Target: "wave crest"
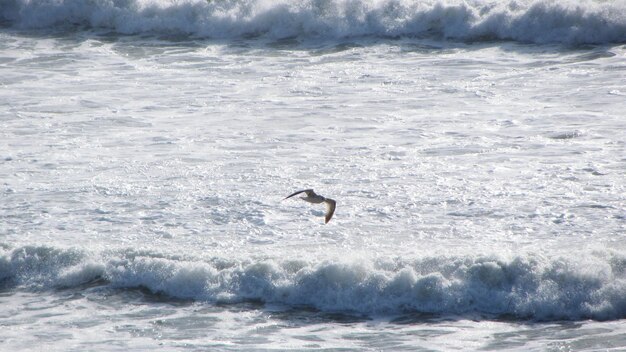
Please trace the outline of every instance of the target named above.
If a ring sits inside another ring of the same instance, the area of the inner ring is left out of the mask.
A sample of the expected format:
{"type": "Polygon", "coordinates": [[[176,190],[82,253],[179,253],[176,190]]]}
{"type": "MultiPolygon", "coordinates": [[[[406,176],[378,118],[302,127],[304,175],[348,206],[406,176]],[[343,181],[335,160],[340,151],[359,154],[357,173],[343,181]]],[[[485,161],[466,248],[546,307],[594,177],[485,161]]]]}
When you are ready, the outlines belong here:
{"type": "Polygon", "coordinates": [[[222,259],[200,260],[185,260],[147,253],[128,251],[95,254],[79,250],[29,246],[6,251],[0,255],[0,280],[7,285],[39,290],[74,287],[79,290],[81,285],[98,280],[107,288],[146,288],[155,293],[164,294],[174,298],[226,303],[257,301],[295,306],[306,306],[325,311],[355,312],[365,314],[425,313],[462,315],[467,314],[508,315],[526,319],[546,320],[565,319],[626,319],[626,256],[614,253],[588,253],[577,257],[547,257],[539,255],[518,256],[513,258],[463,256],[451,257],[446,256],[406,260],[340,261],[309,262],[302,260],[231,261],[222,259]]]}
{"type": "Polygon", "coordinates": [[[409,37],[447,39],[470,41],[483,40],[509,40],[536,43],[588,44],[593,43],[626,43],[626,3],[610,1],[573,1],[534,0],[480,1],[443,0],[414,1],[408,0],[301,0],[297,1],[239,0],[190,0],[182,1],[148,0],[7,0],[0,11],[0,18],[12,26],[24,29],[48,29],[70,24],[108,30],[123,34],[154,34],[170,36],[184,35],[193,37],[230,39],[262,36],[274,39],[293,37],[323,39],[337,39],[351,37],[409,37]]]}

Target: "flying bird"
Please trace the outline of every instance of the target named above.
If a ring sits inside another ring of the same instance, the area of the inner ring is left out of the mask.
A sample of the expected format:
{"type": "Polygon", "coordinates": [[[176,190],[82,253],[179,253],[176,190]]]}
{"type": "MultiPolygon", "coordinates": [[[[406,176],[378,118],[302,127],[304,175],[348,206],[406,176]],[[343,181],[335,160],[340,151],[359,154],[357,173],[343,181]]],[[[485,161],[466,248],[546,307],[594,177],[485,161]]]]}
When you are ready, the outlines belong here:
{"type": "Polygon", "coordinates": [[[313,189],[308,189],[304,190],[300,190],[284,198],[283,200],[290,198],[301,193],[305,193],[307,195],[299,198],[307,202],[317,204],[321,203],[325,203],[326,205],[325,224],[330,221],[334,213],[336,205],[336,201],[332,199],[324,197],[315,193],[313,189]]]}

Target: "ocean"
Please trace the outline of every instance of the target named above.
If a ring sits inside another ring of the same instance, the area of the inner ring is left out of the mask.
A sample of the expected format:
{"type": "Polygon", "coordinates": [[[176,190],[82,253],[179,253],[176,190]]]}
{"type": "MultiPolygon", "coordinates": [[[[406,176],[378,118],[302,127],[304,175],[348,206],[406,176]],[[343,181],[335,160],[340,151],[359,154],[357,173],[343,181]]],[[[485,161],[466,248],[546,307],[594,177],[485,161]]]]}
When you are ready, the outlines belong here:
{"type": "Polygon", "coordinates": [[[0,0],[0,351],[626,351],[626,1],[471,0],[0,0]],[[336,201],[334,217],[324,225],[325,206],[285,197],[304,188],[336,201]]]}

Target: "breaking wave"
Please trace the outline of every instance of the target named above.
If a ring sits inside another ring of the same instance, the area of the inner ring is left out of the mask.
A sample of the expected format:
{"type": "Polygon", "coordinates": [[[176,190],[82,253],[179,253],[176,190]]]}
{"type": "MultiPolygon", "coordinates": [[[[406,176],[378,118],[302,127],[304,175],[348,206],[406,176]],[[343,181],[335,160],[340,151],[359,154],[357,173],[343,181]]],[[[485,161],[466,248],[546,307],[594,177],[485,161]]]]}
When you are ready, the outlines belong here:
{"type": "Polygon", "coordinates": [[[590,319],[606,320],[626,318],[626,255],[612,252],[596,252],[564,258],[529,254],[507,258],[495,256],[440,256],[425,258],[360,261],[252,260],[231,260],[226,258],[186,259],[130,250],[93,253],[77,249],[62,249],[43,246],[28,246],[0,251],[0,283],[6,288],[45,290],[63,288],[81,289],[83,285],[95,282],[108,288],[119,289],[142,288],[177,299],[188,299],[213,303],[233,303],[256,301],[299,307],[308,307],[331,312],[353,312],[370,315],[416,313],[451,315],[480,314],[548,321],[590,319]]]}
{"type": "Polygon", "coordinates": [[[149,34],[227,39],[232,38],[266,37],[276,39],[297,37],[302,38],[331,39],[354,37],[411,37],[461,40],[465,41],[508,40],[535,43],[587,44],[594,43],[626,43],[626,2],[591,0],[516,0],[494,1],[468,0],[256,0],[89,0],[4,0],[0,12],[0,20],[12,27],[23,29],[44,29],[73,26],[101,29],[121,34],[149,34]]]}

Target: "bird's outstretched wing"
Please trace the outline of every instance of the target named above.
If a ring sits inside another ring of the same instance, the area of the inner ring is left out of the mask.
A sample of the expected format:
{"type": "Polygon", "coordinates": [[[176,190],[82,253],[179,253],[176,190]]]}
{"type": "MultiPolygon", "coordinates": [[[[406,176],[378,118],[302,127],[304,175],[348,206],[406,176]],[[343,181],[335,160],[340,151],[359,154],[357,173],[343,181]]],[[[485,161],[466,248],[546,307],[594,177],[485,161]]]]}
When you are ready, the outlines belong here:
{"type": "Polygon", "coordinates": [[[336,205],[336,201],[332,199],[328,198],[326,198],[325,201],[327,207],[327,211],[325,215],[325,224],[329,222],[331,219],[335,211],[336,205]]]}
{"type": "Polygon", "coordinates": [[[306,196],[312,196],[316,194],[313,191],[313,189],[307,189],[305,190],[301,190],[294,193],[284,198],[283,200],[287,199],[304,192],[308,195],[306,196]]]}

